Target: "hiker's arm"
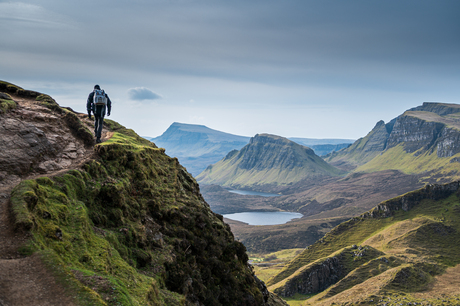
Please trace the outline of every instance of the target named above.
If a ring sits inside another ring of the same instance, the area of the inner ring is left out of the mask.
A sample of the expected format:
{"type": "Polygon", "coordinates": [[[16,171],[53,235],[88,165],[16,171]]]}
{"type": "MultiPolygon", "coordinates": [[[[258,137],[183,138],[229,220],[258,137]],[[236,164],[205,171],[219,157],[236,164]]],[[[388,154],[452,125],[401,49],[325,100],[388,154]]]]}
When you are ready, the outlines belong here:
{"type": "Polygon", "coordinates": [[[93,100],[94,92],[91,92],[88,97],[87,102],[86,108],[87,108],[88,117],[91,119],[91,113],[93,109],[93,100]]]}
{"type": "Polygon", "coordinates": [[[107,99],[107,116],[110,116],[111,110],[111,101],[107,94],[105,94],[105,95],[107,99]]]}

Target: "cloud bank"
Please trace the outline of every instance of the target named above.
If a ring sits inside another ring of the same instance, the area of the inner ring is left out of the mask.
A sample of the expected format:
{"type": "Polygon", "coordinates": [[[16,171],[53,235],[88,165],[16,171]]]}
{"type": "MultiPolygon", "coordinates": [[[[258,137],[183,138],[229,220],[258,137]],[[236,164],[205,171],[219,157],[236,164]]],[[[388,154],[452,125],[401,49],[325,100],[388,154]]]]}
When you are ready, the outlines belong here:
{"type": "Polygon", "coordinates": [[[130,99],[135,101],[152,100],[161,99],[162,97],[151,90],[147,88],[143,87],[135,87],[137,88],[132,88],[128,90],[128,95],[130,99]]]}

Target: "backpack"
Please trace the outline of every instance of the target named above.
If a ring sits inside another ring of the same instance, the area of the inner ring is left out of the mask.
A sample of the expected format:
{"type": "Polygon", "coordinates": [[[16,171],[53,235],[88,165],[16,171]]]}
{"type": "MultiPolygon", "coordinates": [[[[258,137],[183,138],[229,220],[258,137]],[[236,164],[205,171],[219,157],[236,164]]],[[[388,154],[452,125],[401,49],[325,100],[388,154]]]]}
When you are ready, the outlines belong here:
{"type": "Polygon", "coordinates": [[[95,105],[107,105],[107,98],[106,98],[104,90],[99,90],[95,89],[94,91],[94,95],[93,100],[95,105]]]}

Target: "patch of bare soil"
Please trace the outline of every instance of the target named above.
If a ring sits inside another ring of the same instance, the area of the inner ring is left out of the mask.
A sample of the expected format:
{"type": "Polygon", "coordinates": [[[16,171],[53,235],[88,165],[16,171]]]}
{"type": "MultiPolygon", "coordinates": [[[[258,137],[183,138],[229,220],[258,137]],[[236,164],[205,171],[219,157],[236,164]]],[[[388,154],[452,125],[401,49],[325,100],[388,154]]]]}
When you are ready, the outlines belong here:
{"type": "MultiPolygon", "coordinates": [[[[0,116],[0,288],[0,306],[44,305],[75,305],[72,299],[38,255],[26,256],[20,253],[21,248],[29,238],[28,234],[15,227],[10,205],[10,194],[13,188],[22,180],[46,176],[50,177],[72,169],[78,168],[91,159],[95,158],[93,146],[85,145],[83,141],[75,137],[63,119],[63,114],[55,113],[34,100],[9,94],[17,104],[17,108],[0,116]]],[[[85,114],[77,114],[88,128],[93,132],[92,121],[85,119],[85,114]]],[[[103,134],[103,142],[112,136],[106,130],[103,134]]]]}

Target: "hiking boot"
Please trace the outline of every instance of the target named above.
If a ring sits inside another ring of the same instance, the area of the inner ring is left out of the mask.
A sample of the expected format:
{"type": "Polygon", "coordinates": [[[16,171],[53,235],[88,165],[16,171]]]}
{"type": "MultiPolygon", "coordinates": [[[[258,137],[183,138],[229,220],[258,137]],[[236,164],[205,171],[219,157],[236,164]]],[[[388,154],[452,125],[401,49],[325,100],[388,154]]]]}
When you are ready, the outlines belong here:
{"type": "Polygon", "coordinates": [[[97,138],[96,141],[96,143],[101,143],[102,142],[100,138],[97,138]]]}

